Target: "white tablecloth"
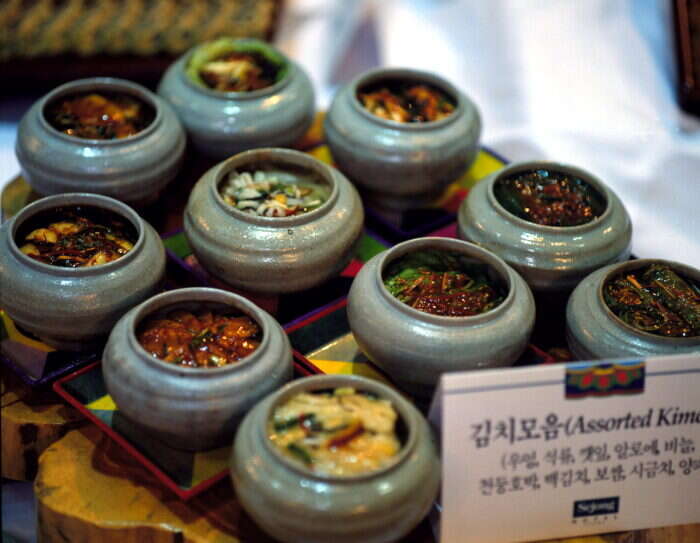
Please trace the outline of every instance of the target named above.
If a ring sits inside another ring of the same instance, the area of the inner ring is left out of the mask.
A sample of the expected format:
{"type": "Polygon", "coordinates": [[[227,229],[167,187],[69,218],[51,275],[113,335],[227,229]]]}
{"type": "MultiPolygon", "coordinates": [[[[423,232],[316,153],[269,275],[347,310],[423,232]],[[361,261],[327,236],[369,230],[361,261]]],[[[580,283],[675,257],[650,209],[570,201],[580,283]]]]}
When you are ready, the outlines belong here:
{"type": "Polygon", "coordinates": [[[676,77],[671,6],[669,0],[298,0],[291,3],[279,42],[282,48],[309,70],[319,92],[320,106],[327,106],[337,85],[375,65],[406,66],[437,72],[468,94],[480,107],[484,124],[483,142],[511,160],[550,159],[578,165],[597,175],[621,197],[633,219],[633,251],[637,256],[674,259],[700,268],[700,121],[679,110],[675,94],[676,77]]]}

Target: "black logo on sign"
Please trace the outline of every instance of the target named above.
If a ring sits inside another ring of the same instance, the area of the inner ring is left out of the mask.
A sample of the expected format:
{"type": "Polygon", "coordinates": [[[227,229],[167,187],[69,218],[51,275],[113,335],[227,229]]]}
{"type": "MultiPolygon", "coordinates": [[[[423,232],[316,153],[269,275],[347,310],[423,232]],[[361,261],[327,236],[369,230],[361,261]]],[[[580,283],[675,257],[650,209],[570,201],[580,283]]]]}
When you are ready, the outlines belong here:
{"type": "Polygon", "coordinates": [[[573,518],[594,516],[597,515],[611,515],[619,513],[619,507],[620,497],[608,497],[606,498],[600,498],[575,501],[573,508],[573,518]]]}

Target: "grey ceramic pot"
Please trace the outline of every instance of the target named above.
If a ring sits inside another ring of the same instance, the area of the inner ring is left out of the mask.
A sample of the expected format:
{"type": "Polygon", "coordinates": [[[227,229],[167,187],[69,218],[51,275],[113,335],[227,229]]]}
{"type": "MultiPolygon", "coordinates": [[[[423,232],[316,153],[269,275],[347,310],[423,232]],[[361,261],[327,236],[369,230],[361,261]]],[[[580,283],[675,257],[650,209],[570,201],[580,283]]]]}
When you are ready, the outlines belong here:
{"type": "Polygon", "coordinates": [[[126,80],[111,78],[90,78],[70,82],[58,87],[37,101],[24,116],[19,125],[15,149],[24,177],[39,194],[48,195],[70,192],[86,192],[97,193],[112,197],[134,206],[143,206],[156,200],[165,187],[177,174],[182,162],[186,141],[185,134],[172,108],[162,99],[138,84],[126,80]],[[92,91],[129,94],[138,98],[155,109],[155,117],[151,124],[136,134],[125,138],[108,140],[84,139],[65,134],[53,128],[47,121],[44,113],[47,106],[64,96],[92,91]]]}
{"type": "Polygon", "coordinates": [[[567,342],[574,357],[579,360],[590,360],[675,354],[700,352],[700,336],[681,338],[665,337],[638,330],[618,318],[608,307],[603,297],[603,287],[609,279],[620,273],[643,268],[654,262],[665,264],[681,274],[700,284],[700,270],[680,263],[655,259],[639,259],[607,266],[594,272],[588,276],[578,285],[569,298],[566,313],[566,332],[567,342]]]}
{"type": "Polygon", "coordinates": [[[189,244],[203,266],[213,275],[231,285],[249,291],[271,294],[301,291],[318,285],[337,274],[349,263],[363,228],[364,212],[357,192],[341,173],[307,154],[287,149],[256,149],[239,154],[219,164],[207,172],[198,182],[191,193],[184,216],[184,228],[189,244]],[[302,169],[315,174],[331,188],[328,200],[318,208],[300,215],[280,218],[255,216],[236,209],[225,202],[219,193],[219,184],[233,169],[254,168],[256,164],[273,164],[281,169],[287,166],[302,169]]]}
{"type": "Polygon", "coordinates": [[[231,463],[231,473],[237,496],[241,504],[261,528],[280,541],[307,543],[333,541],[339,543],[373,543],[395,541],[410,531],[427,513],[436,497],[440,479],[440,465],[429,427],[420,413],[400,394],[381,383],[357,376],[328,376],[308,377],[291,383],[257,405],[245,418],[236,435],[231,463]],[[358,390],[371,392],[391,401],[406,427],[406,440],[394,464],[371,474],[346,477],[322,476],[294,463],[277,451],[268,439],[267,425],[276,406],[298,393],[337,387],[353,387],[358,390]]]}
{"type": "Polygon", "coordinates": [[[512,164],[478,183],[461,204],[458,214],[458,232],[460,238],[480,245],[497,254],[520,273],[534,291],[546,293],[568,293],[588,274],[602,266],[629,258],[632,227],[628,213],[615,193],[596,177],[583,169],[555,162],[533,161],[512,164]],[[537,169],[544,169],[568,174],[577,177],[590,184],[606,200],[606,208],[602,215],[583,225],[567,227],[542,226],[525,220],[507,211],[496,199],[493,188],[496,181],[518,173],[537,169]]]}
{"type": "Polygon", "coordinates": [[[162,242],[152,227],[127,205],[113,199],[96,194],[76,193],[47,197],[32,203],[0,227],[0,305],[18,325],[38,336],[44,342],[57,348],[72,350],[88,349],[103,341],[119,318],[128,310],[156,292],[165,273],[165,252],[162,242]],[[22,224],[37,213],[63,206],[88,205],[113,211],[131,223],[139,236],[132,250],[120,258],[109,263],[91,267],[65,268],[39,262],[21,253],[15,241],[15,235],[22,224]]]}
{"type": "MultiPolygon", "coordinates": [[[[222,92],[196,84],[186,73],[187,65],[197,48],[208,45],[203,44],[186,53],[169,67],[158,86],[158,93],[172,105],[186,129],[195,148],[202,153],[217,159],[223,159],[245,150],[261,147],[282,147],[292,145],[304,135],[313,121],[315,113],[315,97],[310,80],[301,67],[268,44],[258,43],[284,59],[287,65],[287,72],[283,79],[268,87],[249,92],[222,92]]],[[[244,44],[253,40],[239,40],[244,44]]]]}
{"type": "Polygon", "coordinates": [[[342,171],[376,204],[392,208],[416,207],[434,199],[452,182],[465,172],[477,155],[481,124],[479,113],[470,99],[445,80],[433,74],[410,69],[382,68],[361,75],[340,90],[335,96],[325,119],[324,130],[334,160],[342,171]],[[439,89],[454,100],[457,108],[447,117],[438,121],[419,123],[402,123],[383,119],[367,111],[357,98],[358,89],[381,80],[409,80],[427,83],[439,89]]]}
{"type": "Polygon", "coordinates": [[[128,312],[117,324],[110,335],[103,356],[103,373],[106,387],[121,412],[133,424],[144,430],[150,435],[174,448],[188,450],[205,450],[231,443],[240,420],[260,399],[280,387],[292,378],[292,356],[290,344],[282,328],[269,314],[241,296],[217,289],[198,287],[170,291],[155,296],[128,312]],[[263,338],[258,348],[242,360],[219,368],[190,368],[162,361],[150,355],[139,343],[136,337],[136,329],[147,316],[165,308],[192,310],[212,306],[230,306],[253,319],[261,327],[263,338]]]}
{"type": "Polygon", "coordinates": [[[356,276],[349,292],[347,310],[349,324],[355,339],[365,355],[388,374],[402,389],[420,399],[430,398],[442,373],[506,366],[516,361],[526,346],[534,325],[535,309],[533,297],[526,283],[513,269],[495,255],[477,246],[457,239],[439,238],[417,238],[399,244],[371,259],[356,276]],[[413,308],[395,298],[383,284],[383,272],[392,261],[406,254],[428,248],[459,252],[489,265],[493,273],[507,288],[508,294],[500,305],[480,315],[464,317],[452,317],[429,314],[413,308]]]}

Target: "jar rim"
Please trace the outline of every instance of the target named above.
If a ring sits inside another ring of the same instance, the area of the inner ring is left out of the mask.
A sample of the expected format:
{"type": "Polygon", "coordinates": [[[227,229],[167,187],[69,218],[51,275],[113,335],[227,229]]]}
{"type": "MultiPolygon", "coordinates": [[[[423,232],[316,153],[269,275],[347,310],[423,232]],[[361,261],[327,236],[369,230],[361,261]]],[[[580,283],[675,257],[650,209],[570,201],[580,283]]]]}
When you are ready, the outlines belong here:
{"type": "Polygon", "coordinates": [[[379,261],[374,272],[381,294],[388,303],[414,318],[434,325],[451,326],[463,326],[478,323],[495,318],[502,313],[513,303],[515,296],[515,285],[513,281],[512,272],[507,264],[497,255],[475,244],[455,238],[431,237],[422,237],[405,241],[388,249],[379,257],[379,261]],[[437,315],[416,309],[404,303],[391,294],[384,284],[383,277],[386,267],[395,260],[407,254],[431,248],[439,250],[460,252],[486,265],[498,275],[508,292],[500,304],[485,312],[468,316],[457,316],[437,315]]]}
{"type": "Polygon", "coordinates": [[[398,131],[415,132],[436,130],[450,124],[456,119],[462,116],[465,109],[466,97],[451,83],[439,75],[430,72],[409,68],[396,67],[392,68],[375,68],[357,76],[349,85],[348,90],[350,94],[349,98],[355,111],[367,119],[378,124],[398,131]],[[451,114],[439,120],[416,123],[405,123],[381,118],[368,111],[360,102],[357,97],[358,92],[361,87],[383,80],[411,80],[427,84],[435,87],[452,98],[455,104],[455,109],[451,114]]]}
{"type": "Polygon", "coordinates": [[[145,222],[130,206],[116,199],[103,195],[92,193],[80,192],[76,193],[67,193],[47,196],[29,204],[11,219],[12,223],[9,229],[9,247],[13,254],[21,263],[51,275],[60,275],[78,277],[89,275],[100,275],[122,266],[133,260],[142,249],[145,243],[145,222]],[[27,220],[44,211],[61,207],[75,207],[80,205],[105,209],[129,221],[137,232],[137,239],[131,250],[119,258],[107,263],[97,265],[72,268],[52,265],[33,259],[20,251],[15,238],[18,230],[27,220]]]}
{"type": "Polygon", "coordinates": [[[131,81],[119,78],[109,77],[93,77],[71,81],[57,87],[41,98],[38,103],[39,121],[42,127],[55,136],[65,141],[84,146],[91,146],[108,147],[128,144],[147,137],[152,134],[161,123],[163,116],[163,109],[161,99],[144,87],[131,81]],[[47,120],[45,111],[48,105],[65,96],[100,90],[107,92],[129,94],[147,103],[155,112],[155,116],[150,124],[135,134],[123,138],[105,139],[82,138],[66,134],[53,127],[47,120]]]}
{"type": "Polygon", "coordinates": [[[568,234],[575,235],[595,228],[602,223],[608,220],[612,212],[614,193],[605,184],[592,174],[576,166],[552,161],[536,160],[508,164],[487,180],[487,196],[491,204],[501,216],[527,230],[545,233],[568,234]],[[498,181],[519,173],[538,169],[543,169],[554,172],[562,173],[578,177],[588,184],[605,199],[605,209],[602,214],[585,223],[573,226],[559,226],[543,225],[521,218],[507,210],[500,202],[494,192],[494,186],[498,181]]]}
{"type": "Polygon", "coordinates": [[[350,484],[379,478],[396,469],[405,462],[416,446],[418,438],[418,420],[413,406],[396,391],[390,387],[380,382],[356,375],[332,375],[318,375],[292,381],[273,393],[270,400],[263,413],[263,424],[258,430],[266,448],[276,459],[299,475],[327,483],[350,484]],[[267,434],[267,425],[272,418],[276,407],[293,396],[301,393],[332,389],[350,386],[356,390],[370,392],[378,395],[382,399],[388,399],[407,428],[407,436],[399,451],[389,464],[377,470],[366,473],[344,476],[314,473],[281,453],[271,442],[267,434]]]}
{"type": "Polygon", "coordinates": [[[212,98],[231,101],[242,100],[251,100],[268,96],[277,92],[289,84],[296,67],[295,63],[280,50],[265,42],[254,38],[238,38],[230,41],[240,43],[252,43],[264,50],[271,51],[282,59],[286,71],[282,78],[271,85],[252,91],[220,91],[198,84],[190,78],[187,72],[187,68],[196,52],[200,49],[218,40],[213,40],[193,46],[190,50],[183,54],[181,58],[176,62],[176,68],[179,76],[189,88],[212,98]]]}
{"type": "Polygon", "coordinates": [[[242,367],[248,367],[269,347],[271,331],[266,324],[262,310],[252,302],[239,295],[219,289],[208,287],[189,287],[163,292],[151,297],[137,306],[134,311],[133,317],[130,321],[126,332],[128,341],[141,359],[146,360],[152,365],[163,370],[182,375],[201,378],[218,376],[224,373],[236,372],[242,367]],[[148,352],[140,343],[136,335],[136,330],[143,321],[153,314],[166,309],[206,303],[231,306],[254,320],[262,330],[262,340],[255,350],[239,360],[220,367],[189,367],[164,361],[148,352]]]}
{"type": "Polygon", "coordinates": [[[217,204],[231,217],[238,220],[267,227],[287,228],[310,222],[328,213],[339,197],[339,184],[336,178],[337,174],[321,161],[305,153],[291,149],[270,147],[254,149],[239,153],[215,166],[209,181],[210,189],[217,204]],[[225,177],[238,167],[245,167],[256,163],[278,165],[282,169],[287,166],[309,170],[321,178],[331,189],[328,198],[318,207],[306,213],[284,217],[272,217],[253,215],[237,209],[225,202],[220,192],[219,187],[225,177]]]}
{"type": "Polygon", "coordinates": [[[684,337],[672,337],[655,334],[638,329],[624,321],[614,313],[605,300],[603,290],[606,284],[615,276],[625,271],[629,271],[647,267],[654,263],[664,264],[676,272],[680,271],[683,276],[690,277],[700,284],[700,270],[679,262],[654,258],[630,260],[613,265],[600,277],[596,290],[597,299],[608,319],[626,331],[634,334],[640,338],[671,345],[693,344],[700,340],[700,335],[684,337]]]}

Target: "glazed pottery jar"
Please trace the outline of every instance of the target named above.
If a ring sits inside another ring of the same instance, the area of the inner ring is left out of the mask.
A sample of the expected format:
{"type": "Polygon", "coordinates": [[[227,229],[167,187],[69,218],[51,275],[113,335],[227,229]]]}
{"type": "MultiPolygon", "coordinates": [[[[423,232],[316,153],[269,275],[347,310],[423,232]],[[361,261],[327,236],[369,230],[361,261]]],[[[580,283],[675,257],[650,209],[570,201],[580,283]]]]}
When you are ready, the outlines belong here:
{"type": "Polygon", "coordinates": [[[223,159],[245,150],[261,147],[280,146],[290,146],[304,135],[313,121],[315,110],[315,99],[311,82],[302,68],[269,44],[253,39],[238,39],[223,38],[212,42],[202,44],[187,52],[168,68],[159,85],[158,93],[172,105],[186,129],[195,148],[202,153],[217,159],[223,159]],[[248,52],[258,53],[278,65],[279,79],[271,85],[256,90],[227,92],[209,88],[197,74],[195,66],[226,52],[248,52]]]}
{"type": "Polygon", "coordinates": [[[630,253],[631,223],[627,212],[618,197],[596,177],[580,168],[554,162],[535,161],[512,164],[477,184],[462,203],[458,213],[458,230],[460,238],[480,245],[497,254],[520,273],[535,292],[570,292],[580,280],[594,270],[611,263],[628,259],[630,253]],[[511,179],[519,175],[538,171],[565,176],[579,180],[601,200],[604,211],[588,222],[574,226],[554,226],[538,224],[520,217],[507,209],[498,199],[493,188],[503,180],[511,179]]]}
{"type": "Polygon", "coordinates": [[[213,275],[231,285],[245,290],[270,294],[301,291],[318,285],[337,274],[349,263],[363,228],[364,212],[357,192],[341,173],[307,154],[292,150],[271,148],[247,151],[222,162],[207,172],[198,182],[191,193],[184,216],[184,226],[186,237],[199,262],[213,275]],[[327,199],[318,207],[302,214],[283,217],[257,216],[243,211],[227,203],[222,195],[223,186],[233,172],[253,172],[261,169],[316,179],[328,191],[327,199]]]}
{"type": "Polygon", "coordinates": [[[651,264],[659,264],[666,265],[677,274],[700,285],[700,270],[677,262],[654,259],[639,259],[607,266],[592,273],[579,284],[570,296],[566,312],[566,334],[569,347],[576,360],[584,360],[649,356],[700,352],[700,335],[691,335],[687,337],[669,337],[646,331],[633,326],[615,314],[604,298],[604,287],[617,276],[626,275],[645,269],[651,264]]]}
{"type": "Polygon", "coordinates": [[[70,192],[92,192],[112,197],[134,206],[143,206],[156,200],[165,187],[176,175],[181,165],[186,142],[185,134],[172,108],[162,99],[138,84],[126,80],[111,78],[90,78],[70,82],[58,87],[36,102],[24,116],[19,125],[15,150],[24,177],[39,194],[48,195],[70,192]],[[91,94],[128,97],[137,100],[152,116],[149,123],[131,136],[106,139],[86,138],[68,134],[52,125],[49,115],[62,101],[91,94]]]}
{"type": "Polygon", "coordinates": [[[325,119],[324,130],[335,163],[373,202],[384,207],[399,208],[416,207],[439,196],[446,186],[465,172],[477,155],[481,124],[479,113],[470,99],[445,80],[433,74],[410,69],[382,68],[361,75],[337,92],[325,119]],[[383,85],[404,82],[427,86],[440,92],[454,105],[454,110],[446,116],[438,120],[422,122],[400,122],[375,115],[364,107],[358,95],[364,89],[383,85]]]}
{"type": "Polygon", "coordinates": [[[56,348],[75,350],[93,348],[104,340],[117,320],[128,310],[156,292],[165,273],[165,252],[162,242],[152,227],[127,205],[106,196],[83,193],[76,193],[46,197],[29,205],[0,227],[0,284],[0,305],[19,326],[36,335],[44,342],[56,348]],[[20,250],[17,238],[18,232],[34,218],[55,209],[75,206],[103,209],[113,213],[128,223],[136,234],[136,241],[131,250],[119,258],[108,263],[86,267],[62,267],[42,262],[29,257],[20,250]]]}
{"type": "Polygon", "coordinates": [[[507,366],[516,361],[525,348],[534,325],[535,307],[532,295],[527,285],[515,271],[493,253],[460,239],[430,238],[418,238],[401,243],[374,257],[362,268],[354,280],[348,298],[347,311],[349,324],[355,339],[365,355],[388,374],[402,389],[420,399],[429,398],[438,382],[441,373],[507,366]],[[469,316],[450,316],[427,313],[410,306],[392,295],[384,283],[386,270],[396,259],[425,250],[446,251],[460,255],[479,265],[485,265],[490,279],[499,284],[505,294],[501,303],[485,312],[469,316]]]}
{"type": "Polygon", "coordinates": [[[117,324],[110,335],[103,356],[103,373],[106,387],[121,412],[131,423],[140,427],[156,438],[174,448],[189,450],[205,450],[230,443],[242,416],[263,397],[280,387],[292,378],[292,356],[290,344],[282,328],[269,314],[241,296],[216,289],[197,287],[170,291],[154,296],[127,313],[117,324]],[[138,329],[147,317],[173,310],[196,311],[208,309],[232,309],[252,319],[262,331],[262,338],[258,347],[239,361],[218,367],[189,367],[161,360],[146,351],[137,338],[138,329]]]}
{"type": "Polygon", "coordinates": [[[427,513],[436,497],[440,479],[440,465],[429,428],[424,418],[406,399],[394,390],[378,382],[357,376],[344,375],[308,377],[291,383],[258,404],[245,418],[236,435],[231,462],[231,473],[237,497],[244,508],[261,528],[280,541],[305,543],[334,541],[340,543],[358,542],[367,543],[395,541],[410,531],[427,513]],[[379,470],[370,473],[344,476],[323,475],[293,461],[278,450],[268,437],[268,426],[275,408],[298,393],[333,389],[339,387],[350,387],[390,401],[397,413],[404,431],[403,442],[394,462],[379,470]]]}

